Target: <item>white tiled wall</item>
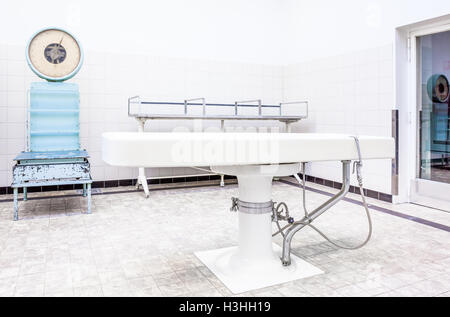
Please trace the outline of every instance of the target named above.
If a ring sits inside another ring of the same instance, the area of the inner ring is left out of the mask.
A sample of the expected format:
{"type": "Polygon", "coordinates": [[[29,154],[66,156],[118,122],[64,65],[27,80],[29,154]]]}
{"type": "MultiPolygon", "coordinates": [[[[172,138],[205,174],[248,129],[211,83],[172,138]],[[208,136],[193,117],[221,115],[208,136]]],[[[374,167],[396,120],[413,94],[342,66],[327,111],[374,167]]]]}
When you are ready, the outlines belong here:
{"type": "MultiPolygon", "coordinates": [[[[264,103],[278,103],[283,101],[283,66],[278,66],[221,62],[202,60],[169,58],[105,53],[88,51],[85,57],[85,63],[78,75],[71,82],[79,83],[81,96],[81,111],[80,118],[82,147],[87,149],[91,157],[92,175],[95,180],[126,179],[136,177],[137,169],[110,167],[101,160],[101,133],[107,131],[137,131],[137,126],[135,120],[127,116],[127,99],[131,96],[139,95],[150,100],[183,102],[187,98],[205,97],[208,102],[227,102],[232,103],[239,100],[263,99],[264,103]]],[[[24,55],[25,47],[0,45],[0,187],[10,185],[14,157],[25,148],[26,140],[25,126],[26,116],[26,92],[31,82],[40,80],[27,66],[24,55]]],[[[177,127],[184,126],[192,128],[192,122],[153,121],[147,125],[147,131],[170,131],[177,127]]],[[[182,168],[168,169],[148,169],[147,177],[198,174],[197,170],[182,168]]],[[[273,122],[253,123],[227,123],[233,126],[240,125],[273,126],[278,124],[273,122]]],[[[219,122],[208,122],[206,126],[219,126],[219,122]]]]}
{"type": "MultiPolygon", "coordinates": [[[[238,100],[263,99],[264,103],[276,104],[282,101],[305,100],[310,101],[310,117],[293,126],[293,132],[342,133],[359,135],[391,136],[391,112],[394,107],[392,44],[364,51],[291,65],[281,66],[218,62],[204,60],[184,59],[92,52],[87,52],[83,68],[72,81],[80,84],[81,100],[81,144],[91,154],[92,175],[95,180],[126,179],[137,177],[137,169],[109,167],[101,159],[101,133],[107,131],[136,131],[137,127],[135,120],[127,116],[127,98],[139,94],[145,99],[163,101],[182,101],[187,98],[205,97],[208,102],[232,103],[238,100]]],[[[0,186],[8,186],[11,182],[12,158],[25,148],[26,91],[30,83],[39,79],[29,70],[24,58],[24,47],[0,45],[0,186]]],[[[364,162],[365,187],[390,194],[391,182],[391,160],[364,162]]],[[[315,163],[309,167],[309,175],[339,181],[341,176],[339,163],[315,163]]],[[[169,131],[181,126],[192,128],[192,122],[172,121],[152,121],[147,124],[146,131],[169,131]]],[[[180,168],[150,169],[146,172],[149,177],[196,174],[200,172],[191,169],[180,168]]],[[[278,126],[275,122],[255,123],[229,122],[229,126],[278,126]]],[[[204,127],[219,126],[219,122],[207,122],[204,127]]]]}
{"type": "MultiPolygon", "coordinates": [[[[293,126],[293,132],[338,133],[357,135],[391,136],[392,127],[391,118],[394,104],[393,63],[393,49],[392,45],[385,46],[333,57],[286,66],[284,73],[284,96],[286,100],[297,99],[304,99],[310,101],[310,115],[308,119],[293,126]]],[[[385,193],[391,193],[391,160],[378,160],[364,162],[365,187],[385,193]]],[[[309,174],[314,176],[337,181],[341,180],[340,163],[314,163],[309,168],[309,174]]]]}

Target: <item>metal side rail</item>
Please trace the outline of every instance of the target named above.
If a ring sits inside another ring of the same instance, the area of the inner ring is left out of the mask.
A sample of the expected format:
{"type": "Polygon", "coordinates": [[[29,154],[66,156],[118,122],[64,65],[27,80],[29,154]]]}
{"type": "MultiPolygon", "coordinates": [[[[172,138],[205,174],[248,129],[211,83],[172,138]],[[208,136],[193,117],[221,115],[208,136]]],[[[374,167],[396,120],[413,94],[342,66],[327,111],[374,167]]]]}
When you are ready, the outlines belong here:
{"type": "MultiPolygon", "coordinates": [[[[141,100],[141,96],[128,97],[128,116],[136,119],[138,127],[138,132],[144,133],[146,122],[150,120],[216,120],[220,121],[220,128],[222,132],[226,132],[225,127],[225,121],[241,120],[262,121],[278,121],[284,124],[286,133],[291,133],[292,124],[308,118],[309,114],[309,105],[308,101],[283,102],[276,105],[270,104],[263,104],[261,99],[251,100],[237,101],[232,104],[222,103],[206,103],[206,97],[187,99],[182,102],[152,101],[141,100]],[[166,114],[156,113],[151,111],[151,106],[161,106],[174,107],[178,106],[180,114],[166,114]],[[292,105],[305,106],[304,114],[290,115],[283,114],[283,106],[294,106],[292,105]],[[233,114],[207,114],[207,108],[222,107],[233,109],[233,114]],[[251,115],[245,115],[239,114],[238,108],[257,108],[257,114],[251,115]],[[189,107],[202,107],[201,113],[194,114],[189,112],[189,107]],[[271,109],[271,114],[264,114],[262,110],[271,109]]],[[[147,199],[150,195],[149,187],[144,167],[139,167],[139,170],[136,183],[136,189],[142,188],[147,199]]],[[[225,184],[224,175],[220,175],[220,186],[224,188],[225,184]]],[[[195,169],[205,170],[197,167],[191,167],[195,169]]]]}
{"type": "Polygon", "coordinates": [[[168,120],[172,119],[177,120],[196,120],[200,119],[209,120],[268,120],[279,121],[288,124],[297,122],[307,118],[309,114],[309,105],[308,101],[303,101],[285,102],[274,105],[263,104],[260,99],[255,100],[237,101],[233,104],[219,103],[207,103],[205,98],[188,99],[183,102],[149,101],[144,101],[138,96],[128,98],[128,116],[136,118],[140,120],[168,120]],[[176,114],[164,114],[151,111],[151,106],[179,106],[182,113],[176,114]],[[289,115],[283,114],[283,106],[292,106],[295,105],[305,105],[304,114],[289,115]],[[229,108],[233,109],[233,114],[207,114],[207,107],[212,108],[216,107],[229,108]],[[249,115],[239,114],[238,108],[257,108],[257,114],[249,115]],[[188,107],[202,107],[202,113],[198,114],[189,113],[188,107]],[[263,114],[263,109],[272,109],[271,114],[263,114]],[[201,101],[200,103],[194,101],[201,101]]]}

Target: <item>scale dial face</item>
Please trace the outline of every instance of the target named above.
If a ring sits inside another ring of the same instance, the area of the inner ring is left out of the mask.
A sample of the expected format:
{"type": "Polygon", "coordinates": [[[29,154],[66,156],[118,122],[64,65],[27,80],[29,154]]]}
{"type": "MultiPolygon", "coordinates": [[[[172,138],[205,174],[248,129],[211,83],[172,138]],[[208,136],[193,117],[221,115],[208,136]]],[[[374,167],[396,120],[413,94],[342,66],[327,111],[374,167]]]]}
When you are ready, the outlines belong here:
{"type": "Polygon", "coordinates": [[[58,29],[46,29],[36,34],[31,40],[28,47],[27,56],[29,62],[32,69],[38,76],[51,81],[62,81],[68,79],[74,75],[80,67],[82,62],[82,52],[79,44],[75,38],[65,31],[58,29]]]}
{"type": "Polygon", "coordinates": [[[435,84],[434,91],[435,99],[437,99],[437,102],[444,103],[448,100],[449,96],[449,83],[446,77],[442,75],[440,75],[437,79],[435,84]]]}

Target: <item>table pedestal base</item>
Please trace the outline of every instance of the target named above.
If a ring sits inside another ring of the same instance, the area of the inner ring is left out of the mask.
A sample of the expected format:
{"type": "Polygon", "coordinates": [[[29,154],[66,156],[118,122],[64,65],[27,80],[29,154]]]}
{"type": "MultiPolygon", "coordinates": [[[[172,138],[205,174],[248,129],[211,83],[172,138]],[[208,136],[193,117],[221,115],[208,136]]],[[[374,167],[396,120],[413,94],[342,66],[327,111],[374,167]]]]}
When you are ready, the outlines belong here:
{"type": "Polygon", "coordinates": [[[237,294],[272,286],[325,273],[323,271],[296,256],[291,255],[292,264],[286,267],[282,265],[280,260],[281,248],[273,243],[273,252],[271,258],[253,262],[245,261],[245,265],[241,265],[243,262],[239,260],[239,255],[238,247],[233,247],[209,251],[197,252],[195,254],[219,279],[232,293],[237,294]]]}
{"type": "Polygon", "coordinates": [[[272,207],[267,208],[262,206],[270,205],[272,192],[272,180],[274,176],[287,176],[299,172],[299,164],[287,164],[276,166],[249,166],[215,167],[213,169],[228,175],[237,175],[239,188],[239,201],[245,202],[247,208],[239,208],[239,246],[216,250],[195,253],[198,258],[228,287],[231,292],[237,294],[304,278],[323,273],[321,270],[297,257],[292,256],[292,265],[287,267],[282,265],[280,258],[282,253],[280,247],[272,243],[272,207]]]}

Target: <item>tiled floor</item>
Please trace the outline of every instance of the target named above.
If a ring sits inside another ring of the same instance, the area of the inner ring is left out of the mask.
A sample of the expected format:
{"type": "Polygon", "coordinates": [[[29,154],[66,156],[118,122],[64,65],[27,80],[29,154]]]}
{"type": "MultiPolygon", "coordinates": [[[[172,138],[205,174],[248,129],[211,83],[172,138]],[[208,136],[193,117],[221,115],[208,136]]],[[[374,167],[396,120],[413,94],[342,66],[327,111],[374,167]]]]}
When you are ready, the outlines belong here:
{"type": "Polygon", "coordinates": [[[450,175],[450,164],[447,164],[443,166],[432,167],[431,170],[431,180],[445,183],[449,183],[450,175]]]}
{"type": "MultiPolygon", "coordinates": [[[[149,200],[130,188],[120,188],[115,190],[131,190],[127,193],[93,196],[93,215],[81,214],[86,201],[79,197],[57,197],[62,194],[71,195],[75,192],[30,194],[31,198],[49,194],[56,197],[46,199],[34,199],[21,203],[20,222],[12,222],[12,202],[0,202],[0,296],[222,296],[233,295],[194,255],[195,251],[232,246],[237,243],[237,215],[229,212],[231,196],[237,196],[237,185],[229,185],[224,188],[216,186],[186,189],[173,189],[153,191],[149,200]]],[[[365,248],[355,251],[338,250],[308,228],[297,234],[293,242],[293,252],[326,272],[325,274],[243,294],[243,296],[450,296],[450,232],[373,210],[374,233],[372,241],[365,248]]],[[[340,202],[337,206],[318,219],[316,225],[342,243],[358,243],[366,237],[367,223],[362,207],[349,202],[340,202]]],[[[450,226],[450,214],[414,205],[393,205],[377,201],[369,200],[373,204],[450,226]]],[[[301,217],[301,191],[291,185],[275,182],[273,192],[274,200],[287,202],[294,216],[301,217]]],[[[311,209],[327,199],[323,194],[307,192],[307,206],[311,209]]],[[[332,191],[328,188],[310,184],[311,187],[332,191]]],[[[357,195],[349,194],[348,197],[358,199],[357,195]]],[[[274,242],[281,243],[281,238],[277,237],[274,242]]]]}

